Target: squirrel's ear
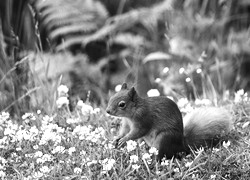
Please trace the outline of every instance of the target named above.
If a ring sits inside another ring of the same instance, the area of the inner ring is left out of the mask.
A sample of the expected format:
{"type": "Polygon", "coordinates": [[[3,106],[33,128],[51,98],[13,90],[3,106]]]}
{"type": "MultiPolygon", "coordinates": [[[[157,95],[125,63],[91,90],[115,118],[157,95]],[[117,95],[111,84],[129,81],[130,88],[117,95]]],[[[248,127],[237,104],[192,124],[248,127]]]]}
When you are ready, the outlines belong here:
{"type": "Polygon", "coordinates": [[[137,95],[137,93],[134,87],[133,87],[129,90],[128,95],[132,100],[133,101],[136,99],[137,95]]]}
{"type": "Polygon", "coordinates": [[[127,83],[123,83],[121,89],[127,89],[127,83]]]}

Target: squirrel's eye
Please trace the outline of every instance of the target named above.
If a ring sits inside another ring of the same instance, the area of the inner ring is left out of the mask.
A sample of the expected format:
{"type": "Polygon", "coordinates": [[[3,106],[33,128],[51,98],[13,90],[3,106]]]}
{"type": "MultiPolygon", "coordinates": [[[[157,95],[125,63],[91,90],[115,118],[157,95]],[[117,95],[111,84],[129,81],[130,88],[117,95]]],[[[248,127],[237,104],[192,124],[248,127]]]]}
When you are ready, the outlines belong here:
{"type": "Polygon", "coordinates": [[[125,108],[126,104],[125,101],[120,101],[118,105],[120,108],[125,108]]]}

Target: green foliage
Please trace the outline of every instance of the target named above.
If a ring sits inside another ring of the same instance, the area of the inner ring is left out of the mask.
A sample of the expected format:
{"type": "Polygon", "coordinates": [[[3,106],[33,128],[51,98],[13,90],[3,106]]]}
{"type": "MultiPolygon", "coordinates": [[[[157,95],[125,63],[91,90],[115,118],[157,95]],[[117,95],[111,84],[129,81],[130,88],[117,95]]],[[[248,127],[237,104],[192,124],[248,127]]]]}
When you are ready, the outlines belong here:
{"type": "Polygon", "coordinates": [[[70,45],[79,44],[81,43],[83,37],[88,35],[94,32],[102,26],[108,17],[108,13],[106,9],[101,2],[93,0],[88,0],[84,1],[80,0],[72,1],[68,0],[44,1],[40,0],[35,2],[35,8],[38,12],[41,19],[41,28],[45,29],[48,34],[48,37],[51,41],[53,45],[58,46],[57,49],[62,50],[69,47],[70,45]]]}
{"type": "MultiPolygon", "coordinates": [[[[0,160],[1,164],[0,177],[7,179],[87,179],[180,179],[248,179],[250,174],[249,127],[249,97],[243,92],[238,92],[233,99],[231,98],[227,106],[233,107],[231,112],[234,119],[234,125],[235,129],[228,135],[229,141],[225,141],[220,145],[212,149],[202,149],[196,150],[187,156],[183,155],[182,159],[173,159],[167,160],[163,159],[162,163],[157,163],[155,159],[156,150],[152,148],[150,149],[143,143],[138,143],[130,140],[122,149],[114,149],[112,142],[117,129],[114,126],[113,122],[119,122],[120,120],[106,115],[101,109],[93,107],[87,102],[79,101],[77,106],[71,113],[68,109],[67,93],[68,89],[64,86],[58,87],[58,97],[56,102],[57,108],[53,115],[49,116],[41,110],[31,113],[26,113],[19,119],[12,119],[8,113],[0,113],[1,126],[0,131],[0,151],[1,155],[0,160]]],[[[193,105],[192,102],[180,100],[178,103],[181,110],[186,114],[186,110],[190,111],[190,107],[204,106],[202,105],[208,101],[202,100],[193,105]]]]}

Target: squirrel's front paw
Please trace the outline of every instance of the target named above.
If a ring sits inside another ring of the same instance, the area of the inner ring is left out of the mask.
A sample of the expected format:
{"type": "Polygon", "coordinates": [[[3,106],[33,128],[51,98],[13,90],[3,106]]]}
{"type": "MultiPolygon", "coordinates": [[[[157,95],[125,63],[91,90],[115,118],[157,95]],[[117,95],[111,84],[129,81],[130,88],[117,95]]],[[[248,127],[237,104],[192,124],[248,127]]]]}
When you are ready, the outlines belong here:
{"type": "Polygon", "coordinates": [[[124,138],[120,138],[118,142],[118,146],[116,147],[120,148],[124,145],[127,140],[127,138],[123,137],[124,138]]]}
{"type": "Polygon", "coordinates": [[[115,148],[118,148],[118,145],[120,138],[118,138],[114,139],[115,140],[111,143],[113,144],[115,148]]]}

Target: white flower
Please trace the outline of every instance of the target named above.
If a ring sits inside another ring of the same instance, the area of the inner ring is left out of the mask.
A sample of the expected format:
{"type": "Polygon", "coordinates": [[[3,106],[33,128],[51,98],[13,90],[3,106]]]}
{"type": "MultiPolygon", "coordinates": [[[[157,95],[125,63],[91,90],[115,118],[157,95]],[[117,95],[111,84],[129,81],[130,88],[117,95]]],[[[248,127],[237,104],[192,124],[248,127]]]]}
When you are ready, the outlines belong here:
{"type": "Polygon", "coordinates": [[[127,144],[127,146],[126,147],[128,152],[130,152],[136,149],[137,144],[138,143],[132,140],[130,140],[126,142],[127,144]]]}
{"type": "Polygon", "coordinates": [[[234,102],[237,103],[244,101],[243,102],[249,101],[248,94],[243,92],[245,91],[242,89],[240,90],[239,90],[235,93],[235,97],[234,102]]]}
{"type": "Polygon", "coordinates": [[[37,151],[34,155],[34,157],[38,158],[36,157],[42,157],[43,155],[44,154],[40,151],[37,151]]]}
{"type": "Polygon", "coordinates": [[[38,115],[41,114],[41,110],[37,110],[37,113],[38,115]]]}
{"type": "Polygon", "coordinates": [[[231,144],[230,141],[225,142],[224,140],[222,145],[226,148],[228,148],[230,145],[231,144]]]}
{"type": "Polygon", "coordinates": [[[158,151],[155,147],[151,147],[149,150],[150,155],[151,154],[158,155],[158,151]]]}
{"type": "Polygon", "coordinates": [[[185,71],[185,69],[183,67],[179,69],[179,74],[183,74],[185,71]]]}
{"type": "Polygon", "coordinates": [[[52,156],[49,154],[44,154],[42,157],[43,160],[48,161],[52,161],[52,156]]]}
{"type": "Polygon", "coordinates": [[[197,74],[200,74],[202,71],[202,69],[198,68],[196,71],[197,74]]]}
{"type": "Polygon", "coordinates": [[[40,171],[43,173],[49,173],[50,172],[50,168],[49,170],[48,166],[44,166],[40,168],[40,171]]]}
{"type": "Polygon", "coordinates": [[[178,107],[182,108],[186,106],[189,102],[187,98],[180,98],[177,103],[178,107]]]}
{"type": "Polygon", "coordinates": [[[60,85],[57,89],[59,97],[67,95],[68,91],[69,91],[68,87],[64,85],[60,85]]]}
{"type": "Polygon", "coordinates": [[[6,175],[6,173],[5,172],[1,170],[0,172],[0,176],[3,180],[6,175]]]}
{"type": "Polygon", "coordinates": [[[139,159],[137,155],[131,155],[130,158],[130,163],[137,163],[139,159]]]}
{"type": "Polygon", "coordinates": [[[132,169],[137,170],[141,167],[137,164],[133,164],[132,167],[132,169]]]}
{"type": "Polygon", "coordinates": [[[110,171],[113,167],[115,163],[115,160],[113,159],[106,159],[108,158],[105,159],[102,161],[103,171],[110,171]]]}
{"type": "Polygon", "coordinates": [[[83,115],[88,116],[93,113],[94,110],[93,107],[85,103],[81,100],[80,100],[77,102],[77,106],[81,108],[81,111],[83,115]]]}
{"type": "Polygon", "coordinates": [[[148,163],[149,164],[153,163],[152,162],[151,155],[147,153],[145,153],[144,155],[143,153],[142,159],[148,163]]]}
{"type": "Polygon", "coordinates": [[[151,159],[151,155],[147,153],[146,153],[142,155],[142,159],[144,160],[151,159]]]}
{"type": "Polygon", "coordinates": [[[122,85],[118,84],[120,85],[117,85],[115,88],[115,92],[119,92],[121,89],[122,85]]]}
{"type": "Polygon", "coordinates": [[[216,175],[210,175],[210,179],[215,179],[216,177],[216,175]]]}
{"type": "Polygon", "coordinates": [[[81,174],[82,173],[82,169],[77,167],[75,168],[74,169],[74,173],[77,174],[81,174]]]}
{"type": "Polygon", "coordinates": [[[67,97],[59,97],[56,101],[57,107],[60,108],[64,105],[68,105],[69,103],[69,101],[67,97]]]}
{"type": "Polygon", "coordinates": [[[100,108],[96,108],[93,110],[93,114],[97,114],[101,112],[100,108]]]}
{"type": "Polygon", "coordinates": [[[213,154],[215,152],[219,152],[221,150],[217,148],[213,148],[212,150],[213,154]]]}
{"type": "Polygon", "coordinates": [[[16,150],[17,151],[21,151],[23,149],[21,147],[17,147],[16,150]]]}
{"type": "Polygon", "coordinates": [[[52,154],[59,153],[64,153],[65,149],[66,148],[62,146],[58,146],[52,150],[52,154]]]}
{"type": "Polygon", "coordinates": [[[180,170],[179,168],[175,168],[173,171],[177,173],[181,171],[180,170]]]}
{"type": "Polygon", "coordinates": [[[82,150],[80,153],[80,155],[85,156],[86,155],[86,151],[82,150]]]}
{"type": "Polygon", "coordinates": [[[71,154],[76,151],[76,148],[74,147],[70,147],[68,150],[69,155],[73,155],[71,154]]]}
{"type": "Polygon", "coordinates": [[[160,96],[160,92],[156,89],[151,89],[147,92],[147,96],[150,97],[160,96]]]}
{"type": "Polygon", "coordinates": [[[163,70],[163,73],[166,74],[169,70],[168,66],[167,68],[166,66],[163,70]]]}
{"type": "Polygon", "coordinates": [[[191,78],[189,77],[188,77],[184,80],[187,82],[191,82],[191,78]]]}
{"type": "Polygon", "coordinates": [[[189,162],[188,161],[185,165],[185,167],[190,167],[193,163],[193,161],[189,162]]]}
{"type": "Polygon", "coordinates": [[[207,106],[212,104],[212,102],[208,99],[196,99],[195,102],[196,105],[203,105],[207,106]]]}
{"type": "Polygon", "coordinates": [[[10,115],[10,114],[6,112],[2,112],[0,115],[0,120],[1,124],[2,124],[9,119],[10,115]]]}
{"type": "Polygon", "coordinates": [[[161,162],[161,165],[164,166],[168,166],[169,164],[169,160],[168,160],[164,158],[163,158],[161,162]]]}

